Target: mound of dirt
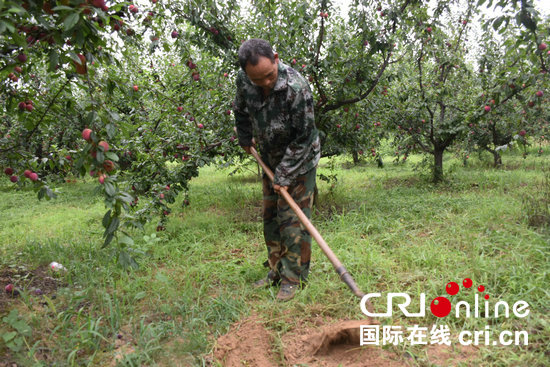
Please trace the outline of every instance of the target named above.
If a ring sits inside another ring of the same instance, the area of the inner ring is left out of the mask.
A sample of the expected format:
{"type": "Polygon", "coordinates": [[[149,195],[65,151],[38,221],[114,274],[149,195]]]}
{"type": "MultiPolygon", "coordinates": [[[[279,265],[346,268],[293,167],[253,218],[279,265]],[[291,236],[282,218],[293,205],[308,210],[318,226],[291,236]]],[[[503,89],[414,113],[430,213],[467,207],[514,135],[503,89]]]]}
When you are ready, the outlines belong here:
{"type": "Polygon", "coordinates": [[[374,323],[370,320],[357,320],[355,321],[341,321],[325,325],[321,324],[318,328],[301,328],[283,336],[284,352],[286,365],[292,366],[301,364],[324,367],[341,366],[357,367],[364,366],[403,366],[404,362],[398,362],[395,354],[376,346],[360,347],[360,326],[374,323]]]}
{"type": "Polygon", "coordinates": [[[268,367],[277,366],[272,351],[273,347],[272,342],[272,338],[265,328],[262,321],[256,316],[252,316],[233,325],[228,333],[218,339],[215,348],[214,355],[215,359],[221,362],[223,366],[230,367],[240,367],[245,366],[268,367]]]}
{"type": "Polygon", "coordinates": [[[404,364],[393,361],[395,355],[380,348],[359,348],[360,338],[360,325],[370,324],[370,320],[354,321],[345,321],[324,325],[324,321],[316,320],[316,326],[305,327],[286,334],[282,338],[284,362],[274,352],[273,339],[261,320],[255,315],[233,325],[228,333],[218,339],[214,354],[214,358],[227,367],[237,367],[248,366],[267,367],[285,365],[308,364],[316,366],[381,366],[400,366],[404,364]]]}
{"type": "MultiPolygon", "coordinates": [[[[217,340],[213,357],[224,366],[229,367],[255,366],[260,367],[283,366],[297,366],[304,365],[320,367],[332,367],[343,366],[350,367],[373,366],[410,366],[415,364],[411,356],[395,352],[399,349],[384,348],[374,345],[360,347],[360,325],[377,324],[371,320],[341,321],[325,319],[319,317],[298,323],[297,328],[283,335],[280,343],[276,343],[265,325],[256,314],[233,325],[228,333],[217,340]]],[[[436,345],[427,345],[424,356],[418,357],[425,362],[441,365],[455,365],[459,362],[469,366],[472,361],[478,357],[478,350],[472,347],[436,345]]]]}

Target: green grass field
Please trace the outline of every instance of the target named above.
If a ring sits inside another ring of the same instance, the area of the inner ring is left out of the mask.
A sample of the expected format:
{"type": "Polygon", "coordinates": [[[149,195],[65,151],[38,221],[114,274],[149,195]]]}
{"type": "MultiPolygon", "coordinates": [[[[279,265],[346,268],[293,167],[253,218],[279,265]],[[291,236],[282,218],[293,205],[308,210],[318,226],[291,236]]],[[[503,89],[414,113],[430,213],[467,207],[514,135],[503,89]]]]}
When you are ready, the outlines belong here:
{"type": "MultiPolygon", "coordinates": [[[[293,301],[282,304],[275,301],[276,289],[252,290],[250,284],[264,275],[265,248],[262,237],[261,211],[261,187],[255,165],[250,165],[240,174],[208,167],[190,184],[190,206],[182,208],[181,200],[176,203],[165,232],[155,233],[156,223],[150,223],[144,232],[135,232],[134,255],[141,267],[136,270],[119,268],[113,248],[101,250],[104,207],[101,197],[94,194],[94,183],[61,184],[59,199],[39,202],[32,191],[13,191],[4,178],[0,190],[0,274],[2,288],[10,281],[23,291],[19,297],[0,296],[0,354],[21,366],[126,365],[131,366],[222,365],[211,356],[217,338],[228,331],[231,324],[252,314],[262,319],[273,337],[274,362],[283,365],[283,336],[317,314],[335,319],[363,319],[358,301],[340,280],[315,244],[309,284],[293,301]],[[53,260],[65,265],[67,272],[51,273],[46,267],[53,260]],[[38,286],[44,295],[33,293],[38,286]]],[[[518,152],[506,152],[503,169],[490,168],[490,157],[473,157],[467,166],[449,156],[445,163],[446,181],[438,186],[429,183],[426,175],[414,169],[419,156],[404,164],[394,164],[387,158],[383,170],[368,162],[355,166],[342,157],[335,161],[323,159],[318,173],[338,176],[334,186],[319,179],[319,197],[312,221],[330,246],[365,292],[405,292],[411,295],[416,310],[419,293],[427,293],[427,318],[413,321],[398,314],[381,322],[388,325],[433,324],[438,320],[429,312],[429,299],[445,294],[445,284],[468,277],[485,286],[493,301],[528,301],[531,313],[525,318],[447,319],[453,336],[463,330],[483,329],[488,323],[496,330],[526,330],[529,334],[528,346],[481,346],[466,364],[494,366],[547,366],[550,337],[549,312],[550,233],[547,228],[528,226],[532,206],[550,195],[550,182],[543,186],[550,167],[550,155],[537,156],[534,152],[524,160],[518,152]]],[[[407,353],[406,365],[431,365],[422,346],[393,348],[407,353]]],[[[467,292],[454,296],[454,300],[469,299],[467,292]]],[[[380,313],[386,305],[379,301],[375,306],[380,313]]]]}

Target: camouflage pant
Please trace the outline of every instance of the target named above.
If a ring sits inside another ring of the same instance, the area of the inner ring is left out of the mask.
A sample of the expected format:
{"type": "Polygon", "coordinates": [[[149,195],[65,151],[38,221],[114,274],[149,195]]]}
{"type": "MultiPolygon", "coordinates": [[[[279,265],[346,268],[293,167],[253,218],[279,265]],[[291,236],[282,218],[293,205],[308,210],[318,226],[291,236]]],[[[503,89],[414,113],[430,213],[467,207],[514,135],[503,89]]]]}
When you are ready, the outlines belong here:
{"type": "MultiPolygon", "coordinates": [[[[294,283],[305,282],[308,277],[311,254],[311,237],[300,222],[297,216],[284,199],[275,193],[271,182],[264,172],[263,179],[263,209],[264,237],[267,246],[268,266],[283,278],[294,283]]],[[[308,218],[310,218],[315,186],[316,169],[314,168],[304,175],[297,178],[295,184],[288,188],[289,193],[308,218]]]]}

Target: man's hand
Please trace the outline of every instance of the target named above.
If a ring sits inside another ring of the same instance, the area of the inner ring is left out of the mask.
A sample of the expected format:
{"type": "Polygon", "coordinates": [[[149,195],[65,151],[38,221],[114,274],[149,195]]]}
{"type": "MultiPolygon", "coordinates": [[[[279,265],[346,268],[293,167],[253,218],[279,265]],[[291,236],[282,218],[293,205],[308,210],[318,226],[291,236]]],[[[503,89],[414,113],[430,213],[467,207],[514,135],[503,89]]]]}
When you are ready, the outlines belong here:
{"type": "Polygon", "coordinates": [[[251,148],[256,146],[254,138],[252,138],[252,145],[250,146],[242,146],[242,147],[245,151],[247,154],[251,154],[251,148]]]}
{"type": "Polygon", "coordinates": [[[282,186],[275,184],[273,186],[274,191],[278,194],[280,195],[281,194],[281,190],[284,189],[286,191],[288,191],[288,186],[282,186]]]}

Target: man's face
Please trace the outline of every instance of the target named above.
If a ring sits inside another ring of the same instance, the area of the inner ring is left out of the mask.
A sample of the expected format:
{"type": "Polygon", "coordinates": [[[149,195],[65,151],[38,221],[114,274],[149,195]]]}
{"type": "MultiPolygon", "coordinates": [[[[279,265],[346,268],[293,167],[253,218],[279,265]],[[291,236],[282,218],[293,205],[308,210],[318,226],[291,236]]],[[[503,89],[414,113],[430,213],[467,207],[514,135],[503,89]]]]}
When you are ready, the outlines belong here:
{"type": "Polygon", "coordinates": [[[272,90],[276,83],[278,74],[278,63],[279,59],[277,54],[273,55],[275,59],[273,63],[269,58],[265,57],[260,57],[257,65],[251,65],[249,62],[246,66],[245,71],[248,77],[252,83],[262,88],[266,93],[272,90]]]}

